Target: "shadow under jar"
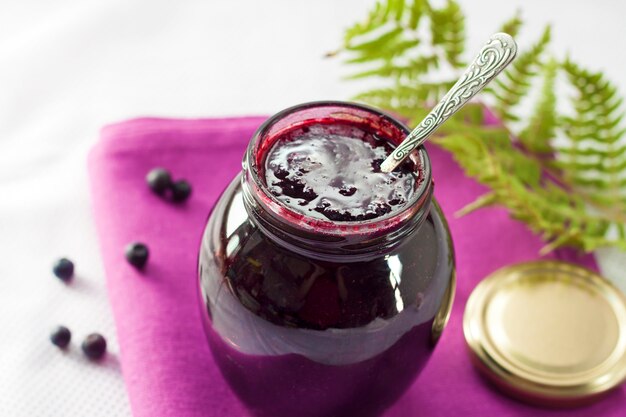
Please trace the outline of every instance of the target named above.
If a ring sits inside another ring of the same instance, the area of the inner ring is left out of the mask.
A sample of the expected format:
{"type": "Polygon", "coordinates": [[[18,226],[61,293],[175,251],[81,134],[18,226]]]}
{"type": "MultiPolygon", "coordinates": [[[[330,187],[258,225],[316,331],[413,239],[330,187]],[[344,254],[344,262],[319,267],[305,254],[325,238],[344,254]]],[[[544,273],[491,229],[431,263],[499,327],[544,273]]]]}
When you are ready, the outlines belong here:
{"type": "MultiPolygon", "coordinates": [[[[419,148],[401,168],[402,176],[388,182],[401,182],[402,198],[372,201],[365,194],[386,186],[371,183],[372,178],[380,178],[379,160],[367,161],[372,167],[364,172],[342,172],[343,164],[331,179],[327,170],[321,176],[329,184],[319,196],[290,172],[285,173],[267,158],[283,146],[296,146],[283,161],[290,163],[309,152],[319,136],[344,158],[354,150],[339,141],[367,141],[367,151],[387,153],[410,132],[404,125],[375,109],[345,102],[315,102],[292,107],[273,116],[260,127],[251,140],[243,160],[243,170],[226,189],[210,215],[202,241],[199,259],[199,279],[205,329],[216,362],[233,390],[254,415],[278,417],[378,416],[406,391],[424,367],[448,319],[454,295],[454,256],[449,232],[441,210],[432,197],[433,186],[429,159],[425,149],[419,148]],[[345,198],[359,192],[360,212],[335,209],[331,203],[343,197],[327,195],[335,186],[345,198]],[[371,189],[344,184],[348,180],[362,179],[371,189]],[[295,178],[296,182],[280,182],[287,178],[295,178]]],[[[303,173],[320,167],[304,157],[311,165],[303,173]]]]}

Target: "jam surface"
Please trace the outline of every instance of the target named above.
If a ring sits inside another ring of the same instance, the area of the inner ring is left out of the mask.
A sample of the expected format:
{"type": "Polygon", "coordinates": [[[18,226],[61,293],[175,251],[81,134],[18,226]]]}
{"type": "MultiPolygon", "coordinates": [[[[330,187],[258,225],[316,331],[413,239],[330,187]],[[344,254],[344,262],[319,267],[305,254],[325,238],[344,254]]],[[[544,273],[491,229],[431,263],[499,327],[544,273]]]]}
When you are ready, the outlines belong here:
{"type": "Polygon", "coordinates": [[[402,165],[400,169],[390,173],[382,173],[379,166],[394,149],[388,141],[357,126],[313,124],[292,130],[278,138],[268,153],[265,165],[265,181],[271,193],[280,201],[293,210],[313,218],[335,221],[360,221],[374,219],[399,210],[411,201],[417,186],[417,177],[410,162],[402,165]]]}

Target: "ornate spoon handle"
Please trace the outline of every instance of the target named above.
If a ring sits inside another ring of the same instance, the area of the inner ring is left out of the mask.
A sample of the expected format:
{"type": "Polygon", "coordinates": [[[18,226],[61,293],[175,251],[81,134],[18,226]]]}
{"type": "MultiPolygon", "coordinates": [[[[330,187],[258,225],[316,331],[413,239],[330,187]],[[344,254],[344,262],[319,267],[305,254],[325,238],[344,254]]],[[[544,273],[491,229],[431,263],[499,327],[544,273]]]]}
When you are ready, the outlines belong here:
{"type": "Polygon", "coordinates": [[[415,149],[427,140],[439,126],[466,104],[470,99],[480,91],[504,69],[510,64],[517,54],[517,46],[514,40],[510,35],[503,33],[495,33],[460,78],[426,117],[403,141],[386,159],[381,165],[381,171],[386,172],[391,172],[415,149]]]}

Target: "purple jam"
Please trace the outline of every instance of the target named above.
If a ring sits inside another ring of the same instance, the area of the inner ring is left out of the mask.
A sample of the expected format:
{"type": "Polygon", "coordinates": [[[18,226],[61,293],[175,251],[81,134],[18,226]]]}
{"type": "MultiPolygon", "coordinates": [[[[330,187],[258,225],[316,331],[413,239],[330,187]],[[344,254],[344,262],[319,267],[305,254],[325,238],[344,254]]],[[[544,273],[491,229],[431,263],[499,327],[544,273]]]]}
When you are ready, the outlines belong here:
{"type": "Polygon", "coordinates": [[[265,171],[265,179],[271,193],[281,202],[293,210],[310,217],[334,221],[361,221],[374,219],[402,209],[413,198],[418,182],[411,163],[404,164],[400,169],[390,173],[381,172],[380,165],[393,149],[388,141],[360,127],[348,125],[332,125],[332,132],[327,124],[314,124],[295,129],[279,137],[267,155],[265,171]]]}

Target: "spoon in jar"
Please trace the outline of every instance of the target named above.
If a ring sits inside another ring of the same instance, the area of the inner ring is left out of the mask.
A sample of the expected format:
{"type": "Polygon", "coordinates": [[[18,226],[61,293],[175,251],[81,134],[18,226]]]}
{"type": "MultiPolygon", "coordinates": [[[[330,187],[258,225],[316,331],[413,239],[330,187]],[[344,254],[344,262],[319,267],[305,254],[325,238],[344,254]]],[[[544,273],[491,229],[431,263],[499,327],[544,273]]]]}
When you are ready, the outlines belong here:
{"type": "Polygon", "coordinates": [[[470,99],[480,91],[514,60],[517,52],[517,46],[513,38],[505,33],[495,33],[490,39],[460,78],[441,100],[421,122],[384,161],[381,165],[381,171],[387,173],[392,171],[404,161],[416,148],[422,144],[434,133],[436,129],[467,103],[470,99]]]}

